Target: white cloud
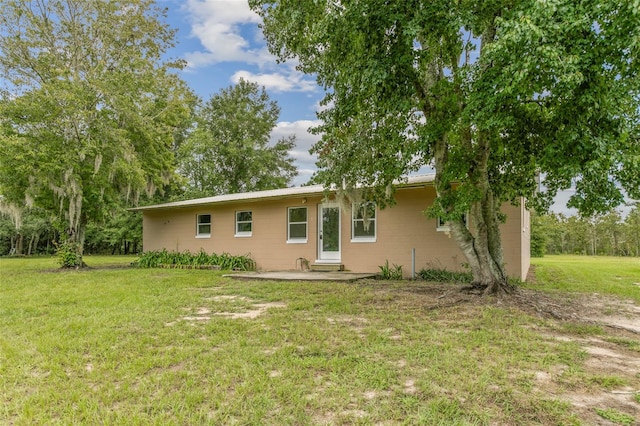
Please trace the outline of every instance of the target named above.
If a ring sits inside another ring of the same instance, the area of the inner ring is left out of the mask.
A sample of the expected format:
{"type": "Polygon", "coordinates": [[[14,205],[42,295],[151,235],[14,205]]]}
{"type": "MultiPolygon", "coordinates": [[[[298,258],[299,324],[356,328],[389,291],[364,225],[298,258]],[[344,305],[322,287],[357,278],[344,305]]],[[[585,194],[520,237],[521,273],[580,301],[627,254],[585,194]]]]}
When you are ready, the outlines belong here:
{"type": "Polygon", "coordinates": [[[318,86],[313,80],[304,79],[305,75],[295,71],[287,74],[279,73],[261,73],[255,74],[245,70],[239,70],[231,76],[231,81],[236,85],[241,78],[248,81],[254,82],[264,87],[268,90],[275,92],[289,92],[293,91],[304,92],[311,92],[317,90],[318,86]]]}
{"type": "Polygon", "coordinates": [[[185,7],[192,25],[191,34],[199,39],[205,50],[184,54],[190,68],[198,67],[220,62],[237,61],[260,65],[275,60],[269,53],[264,46],[258,47],[252,47],[248,40],[241,35],[241,26],[247,24],[257,24],[261,22],[261,17],[249,9],[247,0],[188,0],[185,7]]]}
{"type": "Polygon", "coordinates": [[[320,136],[311,134],[308,129],[322,124],[320,120],[297,120],[299,121],[289,122],[284,121],[278,122],[271,135],[271,140],[276,140],[295,133],[297,139],[296,146],[296,151],[302,151],[307,152],[320,138],[320,136]]]}
{"type": "Polygon", "coordinates": [[[300,186],[308,182],[314,173],[315,173],[316,169],[302,169],[298,168],[298,174],[294,180],[293,183],[294,186],[300,186]]]}
{"type": "Polygon", "coordinates": [[[311,109],[317,113],[322,112],[328,109],[333,108],[335,102],[331,101],[326,105],[322,105],[322,99],[318,99],[313,105],[311,109]]]}
{"type": "Polygon", "coordinates": [[[273,130],[271,134],[271,140],[274,144],[278,139],[294,134],[296,135],[296,147],[288,153],[294,158],[299,174],[294,181],[294,185],[300,185],[307,182],[311,176],[316,170],[316,156],[309,153],[309,149],[319,140],[319,136],[309,133],[308,129],[320,124],[320,120],[301,120],[292,122],[279,122],[273,130]]]}
{"type": "Polygon", "coordinates": [[[220,22],[232,22],[255,23],[260,23],[260,16],[251,10],[246,0],[187,0],[187,9],[196,15],[207,19],[214,19],[220,22]]]}
{"type": "Polygon", "coordinates": [[[232,83],[237,83],[240,78],[255,82],[274,92],[312,92],[318,89],[316,82],[295,69],[297,61],[292,59],[283,64],[277,64],[276,57],[269,52],[261,32],[257,26],[262,21],[259,15],[251,11],[246,0],[188,0],[183,8],[191,25],[191,35],[199,40],[202,45],[202,50],[185,53],[184,58],[188,63],[187,71],[223,62],[238,62],[258,68],[258,73],[242,70],[235,73],[231,78],[232,83]]]}

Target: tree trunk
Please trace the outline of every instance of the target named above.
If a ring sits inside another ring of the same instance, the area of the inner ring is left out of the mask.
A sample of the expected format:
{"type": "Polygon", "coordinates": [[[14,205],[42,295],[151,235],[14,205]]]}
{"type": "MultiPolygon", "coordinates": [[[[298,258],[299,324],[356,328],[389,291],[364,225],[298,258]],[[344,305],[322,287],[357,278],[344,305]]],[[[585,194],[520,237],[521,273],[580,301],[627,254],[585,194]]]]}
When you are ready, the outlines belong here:
{"type": "MultiPolygon", "coordinates": [[[[501,294],[513,292],[514,288],[510,286],[504,268],[502,244],[500,236],[499,206],[494,198],[491,190],[487,168],[489,149],[488,140],[480,137],[475,148],[477,154],[474,165],[470,167],[469,177],[471,181],[481,194],[481,199],[471,204],[470,213],[470,223],[468,228],[461,218],[450,221],[451,232],[458,246],[465,256],[473,276],[473,287],[482,288],[485,294],[501,294]]],[[[434,150],[436,176],[435,180],[437,196],[445,196],[455,190],[451,185],[442,175],[448,159],[447,140],[446,136],[435,143],[434,150]]]]}
{"type": "Polygon", "coordinates": [[[30,256],[32,253],[33,246],[36,236],[35,234],[31,236],[28,247],[27,252],[27,256],[30,256]]]}
{"type": "Polygon", "coordinates": [[[69,241],[73,243],[75,247],[76,251],[76,257],[77,261],[76,268],[82,268],[87,267],[86,263],[83,260],[84,245],[85,241],[86,221],[84,214],[83,214],[78,222],[78,226],[74,228],[70,228],[69,233],[69,241]]]}
{"type": "MultiPolygon", "coordinates": [[[[500,200],[494,199],[489,177],[489,160],[491,149],[491,135],[475,129],[470,123],[460,125],[456,131],[463,150],[470,154],[470,162],[466,177],[467,183],[475,188],[480,196],[478,201],[462,200],[471,202],[469,228],[460,217],[450,221],[451,232],[457,244],[465,256],[473,275],[473,286],[483,288],[485,294],[492,294],[513,292],[513,288],[509,285],[504,266],[499,216],[500,200]]],[[[449,157],[449,134],[445,132],[433,141],[433,156],[436,173],[435,182],[437,196],[447,199],[455,192],[451,178],[446,175],[450,172],[449,157]]],[[[444,72],[438,65],[434,65],[440,72],[433,72],[421,82],[416,83],[417,92],[423,103],[422,111],[427,119],[435,120],[439,119],[437,109],[433,99],[427,96],[422,82],[432,82],[444,78],[444,72]]],[[[495,40],[496,26],[490,24],[482,35],[481,52],[495,40]]],[[[442,205],[450,217],[455,210],[453,205],[442,205]]],[[[465,104],[460,101],[458,106],[460,115],[464,112],[465,104]]],[[[462,92],[463,88],[459,86],[457,91],[462,92]]]]}
{"type": "Polygon", "coordinates": [[[495,218],[491,220],[496,222],[488,224],[478,215],[483,203],[478,202],[471,210],[470,217],[473,228],[469,230],[461,220],[451,221],[451,232],[458,246],[464,254],[472,273],[473,278],[472,287],[483,289],[485,294],[497,294],[512,293],[513,287],[508,284],[508,280],[504,269],[499,230],[499,224],[495,218]]]}
{"type": "Polygon", "coordinates": [[[16,236],[15,252],[16,253],[14,254],[19,256],[23,255],[24,247],[24,237],[22,233],[18,233],[16,236]]]}

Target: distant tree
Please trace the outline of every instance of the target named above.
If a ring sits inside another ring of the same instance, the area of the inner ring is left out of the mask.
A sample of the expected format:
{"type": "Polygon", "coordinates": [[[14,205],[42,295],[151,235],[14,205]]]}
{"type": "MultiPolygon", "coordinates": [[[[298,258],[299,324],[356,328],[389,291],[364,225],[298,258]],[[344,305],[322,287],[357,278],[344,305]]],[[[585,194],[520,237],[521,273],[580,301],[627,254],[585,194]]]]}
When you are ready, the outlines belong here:
{"type": "Polygon", "coordinates": [[[536,245],[536,241],[542,238],[546,238],[546,252],[550,254],[575,254],[621,256],[640,256],[640,214],[637,205],[623,218],[619,211],[613,210],[603,215],[583,216],[572,216],[566,217],[561,214],[547,214],[532,217],[532,256],[536,245]]]}
{"type": "Polygon", "coordinates": [[[589,230],[590,224],[588,220],[581,216],[569,216],[566,221],[568,241],[567,246],[567,253],[574,254],[589,254],[592,246],[589,236],[589,230]]]}
{"type": "Polygon", "coordinates": [[[640,256],[640,203],[636,203],[635,207],[631,211],[627,216],[625,220],[624,226],[626,238],[625,239],[625,243],[628,249],[629,254],[633,256],[640,256]]]}
{"type": "Polygon", "coordinates": [[[622,244],[626,238],[624,234],[624,226],[620,212],[614,210],[603,215],[598,215],[595,219],[595,232],[597,236],[598,244],[598,248],[595,254],[618,256],[622,254],[622,244]]]}
{"type": "Polygon", "coordinates": [[[212,96],[196,113],[196,127],[179,149],[179,171],[188,181],[186,195],[190,197],[200,197],[286,187],[298,173],[288,152],[295,146],[295,135],[283,138],[271,146],[269,142],[271,132],[275,128],[280,111],[275,101],[270,100],[264,88],[260,88],[256,83],[240,80],[238,84],[227,88],[212,96]]]}
{"type": "Polygon", "coordinates": [[[532,257],[543,257],[545,253],[548,240],[548,235],[550,231],[545,225],[544,216],[540,216],[534,211],[531,215],[531,225],[530,248],[530,253],[532,257]]]}
{"type": "Polygon", "coordinates": [[[569,204],[587,215],[606,211],[624,201],[618,181],[631,197],[640,198],[640,175],[638,123],[640,81],[638,77],[640,45],[636,37],[640,4],[626,0],[479,1],[421,0],[392,1],[382,0],[343,1],[337,0],[249,0],[252,9],[261,15],[269,49],[282,60],[295,59],[300,70],[314,75],[327,92],[319,117],[324,123],[315,130],[323,136],[314,149],[319,158],[317,180],[344,189],[345,194],[360,185],[370,189],[364,194],[383,205],[392,202],[393,182],[427,164],[435,167],[437,200],[429,213],[449,219],[452,234],[473,273],[474,283],[489,293],[510,291],[505,272],[499,225],[503,219],[500,209],[503,203],[533,196],[538,173],[545,173],[547,192],[539,195],[536,204],[544,210],[557,191],[577,182],[576,191],[569,204]],[[460,219],[469,210],[470,228],[460,219]]]}
{"type": "Polygon", "coordinates": [[[13,238],[15,234],[15,228],[13,224],[9,218],[4,215],[0,214],[0,256],[6,255],[12,253],[13,245],[13,238]]]}
{"type": "Polygon", "coordinates": [[[114,211],[113,215],[109,216],[104,222],[100,223],[89,224],[87,228],[86,251],[95,254],[132,254],[137,253],[140,248],[142,243],[142,215],[129,212],[121,208],[114,211]]]}
{"type": "Polygon", "coordinates": [[[51,214],[42,209],[36,208],[27,208],[16,210],[11,206],[4,205],[0,199],[0,255],[30,255],[47,251],[47,248],[52,248],[52,241],[54,241],[57,233],[51,221],[51,214]]]}
{"type": "Polygon", "coordinates": [[[551,214],[537,215],[537,219],[532,222],[532,237],[534,232],[540,232],[545,235],[546,243],[545,253],[552,254],[557,254],[564,253],[567,238],[566,236],[567,230],[563,225],[566,218],[561,214],[555,214],[551,214]],[[534,227],[540,228],[538,231],[534,231],[534,227]]]}
{"type": "Polygon", "coordinates": [[[77,252],[77,263],[82,266],[82,254],[87,222],[99,220],[109,213],[104,207],[124,199],[135,204],[141,192],[153,193],[172,178],[175,166],[172,148],[176,131],[189,116],[193,95],[172,70],[180,69],[184,64],[165,60],[165,53],[173,44],[174,31],[165,24],[166,10],[158,9],[152,0],[3,0],[0,4],[0,68],[6,88],[0,94],[0,140],[4,149],[0,161],[0,192],[9,204],[22,208],[26,205],[36,205],[58,215],[66,223],[64,233],[77,252]]]}
{"type": "Polygon", "coordinates": [[[24,230],[23,232],[24,209],[22,206],[12,203],[7,203],[3,196],[0,200],[0,216],[4,218],[7,222],[3,227],[4,234],[9,237],[10,243],[10,247],[8,253],[12,255],[23,255],[24,230]]]}

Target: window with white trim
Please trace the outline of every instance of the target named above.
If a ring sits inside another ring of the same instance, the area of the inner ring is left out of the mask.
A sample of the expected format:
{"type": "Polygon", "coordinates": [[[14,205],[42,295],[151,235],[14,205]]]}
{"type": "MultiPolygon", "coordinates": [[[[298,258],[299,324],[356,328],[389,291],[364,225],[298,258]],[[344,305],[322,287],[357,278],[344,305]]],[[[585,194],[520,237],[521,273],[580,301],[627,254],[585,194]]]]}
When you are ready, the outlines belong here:
{"type": "Polygon", "coordinates": [[[196,222],[196,238],[207,238],[211,236],[211,214],[198,214],[196,222]]]}
{"type": "MultiPolygon", "coordinates": [[[[437,217],[437,226],[436,230],[440,232],[450,232],[450,227],[449,222],[440,217],[437,217]]],[[[461,218],[464,224],[467,228],[469,227],[468,214],[469,213],[465,213],[461,218]]]]}
{"type": "Polygon", "coordinates": [[[252,235],[252,211],[237,211],[236,214],[235,237],[248,237],[252,235]]]}
{"type": "Polygon", "coordinates": [[[308,226],[307,215],[307,207],[288,207],[287,228],[287,242],[292,243],[307,243],[307,230],[308,226]]]}
{"type": "Polygon", "coordinates": [[[354,203],[352,206],[352,242],[376,242],[376,204],[373,202],[366,202],[364,203],[354,203]]]}

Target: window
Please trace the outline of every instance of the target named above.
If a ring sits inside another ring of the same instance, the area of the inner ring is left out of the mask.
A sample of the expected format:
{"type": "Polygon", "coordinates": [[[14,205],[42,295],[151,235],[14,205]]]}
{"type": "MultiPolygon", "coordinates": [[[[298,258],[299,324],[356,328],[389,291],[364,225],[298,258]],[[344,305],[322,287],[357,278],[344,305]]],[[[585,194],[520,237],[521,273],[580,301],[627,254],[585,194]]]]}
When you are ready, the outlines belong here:
{"type": "Polygon", "coordinates": [[[365,202],[367,203],[352,204],[352,242],[376,242],[376,205],[372,202],[365,202]]]}
{"type": "Polygon", "coordinates": [[[247,237],[252,235],[252,211],[236,211],[236,222],[235,237],[247,237]]]}
{"type": "Polygon", "coordinates": [[[197,217],[197,222],[196,237],[201,238],[206,238],[210,237],[211,233],[211,214],[198,214],[197,217]]]}
{"type": "Polygon", "coordinates": [[[449,232],[450,231],[450,227],[448,223],[448,221],[439,216],[437,218],[437,231],[445,232],[449,232]]]}
{"type": "MultiPolygon", "coordinates": [[[[441,217],[437,217],[437,226],[436,230],[442,232],[450,232],[450,228],[449,223],[442,218],[441,217]]],[[[465,213],[461,218],[464,224],[468,229],[469,226],[468,217],[468,213],[465,213]]]]}
{"type": "Polygon", "coordinates": [[[292,207],[288,209],[288,229],[287,242],[292,243],[307,243],[307,207],[292,207]]]}

